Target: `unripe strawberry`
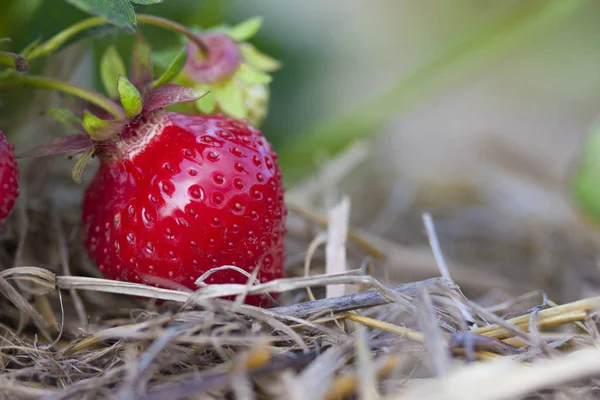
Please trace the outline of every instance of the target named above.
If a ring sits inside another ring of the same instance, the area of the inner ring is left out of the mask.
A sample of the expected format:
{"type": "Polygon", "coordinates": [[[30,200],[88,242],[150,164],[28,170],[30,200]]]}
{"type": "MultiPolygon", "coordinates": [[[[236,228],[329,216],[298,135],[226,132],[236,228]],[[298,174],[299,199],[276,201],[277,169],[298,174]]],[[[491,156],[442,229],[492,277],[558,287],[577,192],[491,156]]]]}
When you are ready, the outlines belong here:
{"type": "Polygon", "coordinates": [[[0,132],[0,228],[12,211],[19,193],[19,171],[14,151],[14,146],[8,142],[1,129],[0,132]]]}
{"type": "Polygon", "coordinates": [[[198,36],[205,46],[202,50],[193,42],[188,43],[188,58],[178,82],[188,86],[192,86],[201,91],[208,91],[209,94],[196,102],[195,107],[197,111],[206,114],[218,112],[240,119],[246,119],[254,126],[260,126],[266,116],[269,98],[269,85],[272,79],[268,73],[280,68],[278,62],[262,53],[245,41],[256,33],[260,26],[260,20],[252,19],[232,28],[222,27],[217,31],[200,33],[198,36]]]}

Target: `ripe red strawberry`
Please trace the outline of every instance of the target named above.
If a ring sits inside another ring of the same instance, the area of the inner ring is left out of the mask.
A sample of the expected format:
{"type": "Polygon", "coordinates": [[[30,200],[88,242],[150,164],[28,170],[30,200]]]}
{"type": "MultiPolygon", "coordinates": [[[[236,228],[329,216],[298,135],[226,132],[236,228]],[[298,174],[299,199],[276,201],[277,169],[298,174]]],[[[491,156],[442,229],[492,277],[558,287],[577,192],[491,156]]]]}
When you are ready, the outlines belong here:
{"type": "Polygon", "coordinates": [[[14,152],[14,146],[8,142],[1,129],[0,132],[0,228],[11,212],[14,206],[17,197],[19,193],[19,171],[14,152]]]}
{"type": "MultiPolygon", "coordinates": [[[[284,192],[277,157],[259,131],[244,121],[220,115],[190,115],[164,111],[169,106],[197,101],[205,95],[191,88],[168,83],[182,71],[185,53],[179,54],[156,81],[152,76],[151,49],[142,37],[136,36],[128,79],[121,72],[114,77],[114,71],[124,69],[116,51],[109,49],[104,57],[103,78],[107,90],[121,104],[97,94],[84,100],[103,110],[98,112],[88,105],[79,122],[85,132],[57,138],[25,153],[29,158],[75,152],[82,154],[72,171],[75,182],[81,182],[81,173],[89,158],[96,155],[101,162],[96,175],[85,193],[82,214],[84,238],[88,253],[105,276],[112,279],[166,286],[177,284],[196,289],[195,281],[207,271],[226,265],[235,266],[243,271],[228,269],[217,271],[205,280],[205,284],[247,283],[249,277],[243,273],[257,273],[258,281],[265,282],[283,276],[285,223],[284,192]]],[[[246,298],[247,303],[267,305],[265,295],[246,298]]],[[[68,120],[78,119],[72,114],[68,120]]]]}
{"type": "MultiPolygon", "coordinates": [[[[277,157],[259,131],[245,122],[219,115],[187,115],[159,110],[143,114],[121,132],[118,140],[109,146],[97,145],[96,154],[100,159],[100,167],[85,194],[82,216],[87,250],[105,276],[112,279],[134,282],[148,282],[147,277],[160,278],[195,289],[194,281],[208,270],[225,265],[235,265],[250,273],[260,265],[258,278],[262,283],[283,276],[285,217],[284,194],[277,157]]],[[[236,271],[222,270],[211,275],[204,283],[246,283],[248,278],[236,271]]],[[[250,303],[266,305],[264,295],[246,299],[250,303]]]]}

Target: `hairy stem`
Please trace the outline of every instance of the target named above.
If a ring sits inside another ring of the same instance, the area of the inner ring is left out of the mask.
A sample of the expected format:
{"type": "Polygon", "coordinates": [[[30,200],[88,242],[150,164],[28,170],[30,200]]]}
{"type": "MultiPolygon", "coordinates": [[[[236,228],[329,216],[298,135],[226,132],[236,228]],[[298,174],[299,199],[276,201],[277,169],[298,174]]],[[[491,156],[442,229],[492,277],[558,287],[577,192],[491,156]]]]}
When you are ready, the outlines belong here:
{"type": "MultiPolygon", "coordinates": [[[[88,29],[111,23],[107,20],[100,17],[92,17],[81,21],[67,28],[36,48],[25,56],[30,61],[50,54],[57,50],[69,40],[78,34],[88,29]]],[[[196,43],[200,50],[205,56],[208,52],[208,49],[202,40],[193,32],[188,29],[184,26],[173,21],[164,18],[151,15],[140,14],[136,16],[137,23],[160,27],[185,36],[190,40],[196,43]]]]}
{"type": "Polygon", "coordinates": [[[106,19],[99,17],[92,17],[78,22],[55,35],[44,43],[39,46],[34,48],[29,54],[26,54],[26,58],[30,61],[50,54],[58,49],[69,40],[78,34],[88,29],[109,23],[106,19]]]}
{"type": "Polygon", "coordinates": [[[151,25],[163,28],[186,36],[189,40],[194,42],[198,46],[200,50],[204,55],[208,54],[209,50],[204,43],[199,37],[198,35],[191,31],[186,27],[180,24],[170,20],[161,17],[150,15],[140,14],[135,17],[138,23],[144,24],[151,25]]]}
{"type": "Polygon", "coordinates": [[[12,76],[10,81],[0,81],[0,90],[22,85],[43,89],[48,89],[53,90],[78,97],[100,107],[118,119],[124,118],[125,114],[121,106],[106,97],[88,89],[65,82],[46,77],[27,75],[21,76],[12,76]]]}

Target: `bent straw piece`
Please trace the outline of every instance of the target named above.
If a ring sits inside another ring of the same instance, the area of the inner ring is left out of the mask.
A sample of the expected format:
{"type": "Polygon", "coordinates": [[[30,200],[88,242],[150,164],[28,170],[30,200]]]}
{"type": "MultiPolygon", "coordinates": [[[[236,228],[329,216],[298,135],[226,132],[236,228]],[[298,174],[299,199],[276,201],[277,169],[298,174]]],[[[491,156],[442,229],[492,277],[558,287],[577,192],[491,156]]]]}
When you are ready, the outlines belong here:
{"type": "MultiPolygon", "coordinates": [[[[543,310],[538,313],[538,325],[541,327],[550,327],[585,319],[589,312],[600,307],[600,296],[581,300],[555,307],[543,310]]],[[[473,329],[471,333],[494,337],[500,339],[505,339],[513,336],[512,333],[496,324],[473,329]]],[[[507,320],[508,323],[523,329],[528,329],[530,315],[529,314],[517,317],[507,320]]]]}
{"type": "MultiPolygon", "coordinates": [[[[343,296],[299,303],[270,309],[269,310],[278,314],[300,318],[305,318],[325,312],[338,313],[377,306],[389,303],[377,290],[370,290],[343,296]]],[[[431,286],[444,285],[448,282],[442,278],[431,278],[423,281],[391,286],[388,287],[390,291],[397,292],[411,298],[415,298],[417,294],[417,289],[418,285],[431,286]]]]}
{"type": "Polygon", "coordinates": [[[414,330],[389,323],[372,318],[352,313],[347,313],[344,317],[349,320],[353,321],[372,328],[377,329],[398,335],[420,343],[424,343],[424,335],[420,332],[414,330]]]}

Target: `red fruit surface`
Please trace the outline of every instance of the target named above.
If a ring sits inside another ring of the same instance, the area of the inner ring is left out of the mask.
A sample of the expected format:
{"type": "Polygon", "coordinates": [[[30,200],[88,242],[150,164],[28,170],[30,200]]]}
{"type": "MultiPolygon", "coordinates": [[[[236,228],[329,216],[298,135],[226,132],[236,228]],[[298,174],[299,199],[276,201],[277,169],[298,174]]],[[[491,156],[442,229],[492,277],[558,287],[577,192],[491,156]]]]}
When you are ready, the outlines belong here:
{"type": "Polygon", "coordinates": [[[0,228],[6,219],[10,214],[13,208],[19,193],[19,171],[14,152],[14,146],[8,142],[1,129],[0,132],[0,228]]]}
{"type": "MultiPolygon", "coordinates": [[[[82,214],[86,245],[89,254],[106,277],[117,280],[157,284],[147,277],[161,278],[196,290],[195,280],[208,270],[225,265],[235,265],[251,273],[259,265],[258,279],[263,283],[283,276],[285,223],[284,191],[276,155],[258,130],[244,122],[219,115],[201,116],[160,111],[146,117],[123,131],[115,148],[99,148],[100,167],[85,194],[82,214]]],[[[205,279],[207,284],[246,283],[249,279],[238,271],[222,270],[205,279]]],[[[268,303],[265,296],[251,296],[246,302],[264,306],[268,303]]]]}

